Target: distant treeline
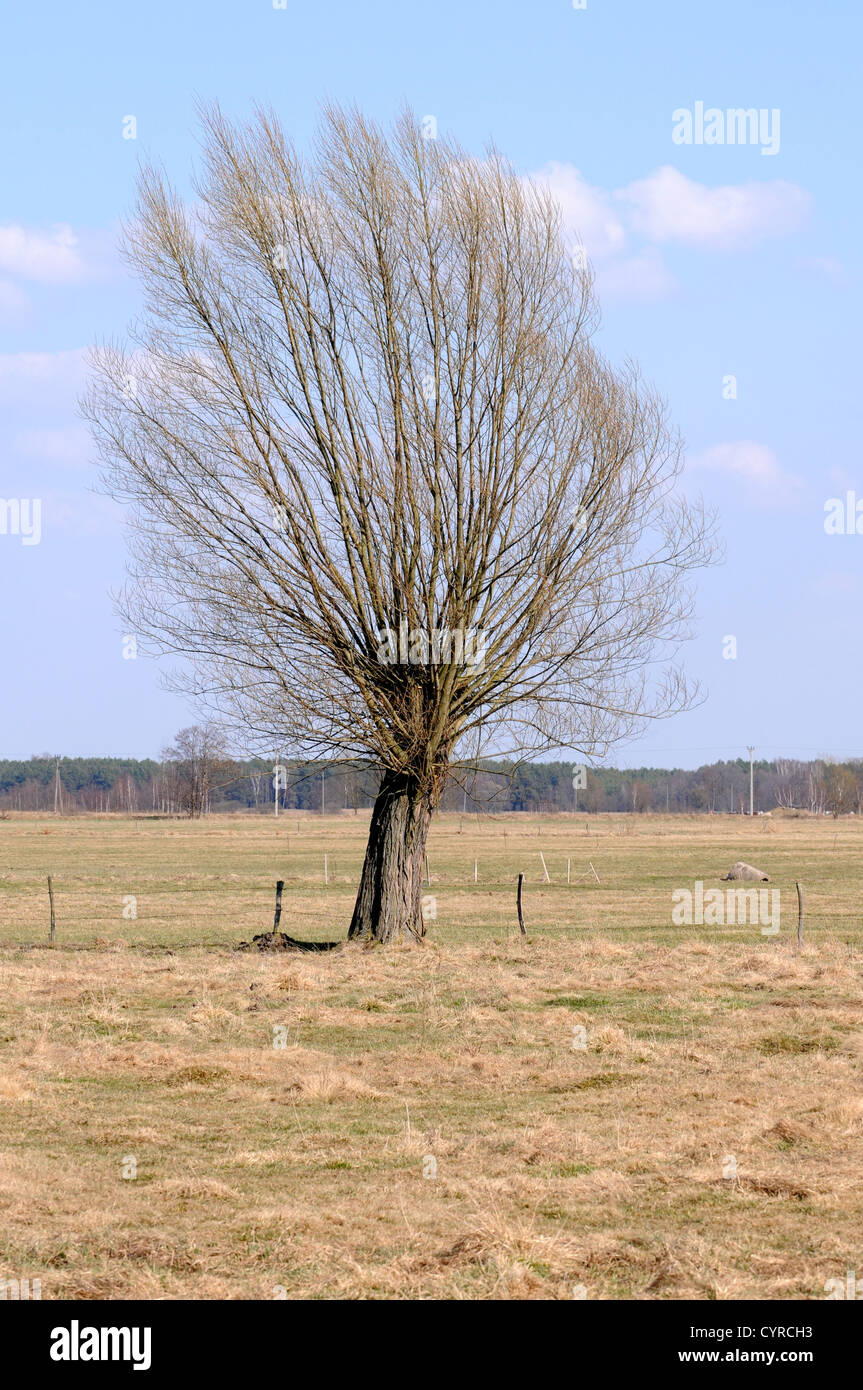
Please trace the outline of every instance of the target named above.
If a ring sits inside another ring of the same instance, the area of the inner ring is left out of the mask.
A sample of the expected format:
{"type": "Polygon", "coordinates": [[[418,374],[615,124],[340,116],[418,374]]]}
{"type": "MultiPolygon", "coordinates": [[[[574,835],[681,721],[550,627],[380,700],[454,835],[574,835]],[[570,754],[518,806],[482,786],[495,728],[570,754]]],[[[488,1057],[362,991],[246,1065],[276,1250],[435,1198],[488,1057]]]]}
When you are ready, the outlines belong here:
{"type": "MultiPolygon", "coordinates": [[[[150,759],[35,757],[25,761],[0,761],[0,811],[118,812],[197,815],[209,811],[274,812],[273,762],[232,759],[199,752],[157,761],[150,759]]],[[[556,762],[521,763],[485,762],[474,768],[456,767],[443,799],[443,809],[474,813],[583,811],[641,813],[649,811],[746,813],[749,809],[749,762],[741,759],[702,766],[696,770],[587,768],[584,787],[573,787],[576,764],[556,762]]],[[[819,760],[804,762],[783,759],[755,762],[755,812],[780,806],[836,815],[863,810],[863,759],[840,763],[819,760]]],[[[368,810],[377,790],[378,774],[371,764],[324,762],[284,762],[286,784],[280,794],[280,806],[287,810],[327,812],[368,810]]]]}

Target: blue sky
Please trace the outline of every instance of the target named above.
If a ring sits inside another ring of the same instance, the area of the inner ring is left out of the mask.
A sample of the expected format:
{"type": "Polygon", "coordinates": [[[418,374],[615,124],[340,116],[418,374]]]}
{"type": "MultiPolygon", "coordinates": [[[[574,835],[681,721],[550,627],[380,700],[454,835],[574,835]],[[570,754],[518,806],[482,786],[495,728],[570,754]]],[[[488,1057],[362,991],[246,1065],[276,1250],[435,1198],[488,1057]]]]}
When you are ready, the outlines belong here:
{"type": "Polygon", "coordinates": [[[859,73],[863,12],[855,0],[732,0],[709,6],[680,0],[589,0],[582,11],[568,1],[442,0],[412,7],[385,0],[274,8],[272,0],[154,3],[17,6],[6,13],[0,107],[3,176],[0,212],[0,499],[41,499],[41,539],[29,545],[9,513],[0,540],[0,641],[3,657],[1,757],[38,753],[154,755],[193,714],[179,698],[162,690],[156,663],[123,659],[123,630],[109,598],[124,576],[123,530],[113,504],[95,494],[87,436],[75,413],[87,344],[122,334],[139,300],[115,253],[118,220],[132,209],[138,159],[154,157],[185,187],[196,155],[194,100],[217,98],[229,115],[246,116],[255,101],[271,102],[300,146],[309,141],[321,98],[352,100],[385,121],[406,101],[478,152],[490,136],[524,174],[546,178],[558,192],[573,239],[581,238],[595,266],[603,316],[599,345],[613,360],[632,354],[666,397],[688,444],[688,483],[719,506],[727,560],[699,580],[697,638],[685,650],[686,667],[707,689],[701,707],[649,729],[618,761],[689,765],[742,754],[748,742],[763,756],[858,755],[862,535],[824,533],[825,502],[863,488],[859,336],[861,227],[859,73]],[[779,113],[779,152],[762,154],[762,143],[674,143],[675,113],[698,104],[779,113]],[[136,139],[122,137],[128,116],[136,118],[136,139]]]}

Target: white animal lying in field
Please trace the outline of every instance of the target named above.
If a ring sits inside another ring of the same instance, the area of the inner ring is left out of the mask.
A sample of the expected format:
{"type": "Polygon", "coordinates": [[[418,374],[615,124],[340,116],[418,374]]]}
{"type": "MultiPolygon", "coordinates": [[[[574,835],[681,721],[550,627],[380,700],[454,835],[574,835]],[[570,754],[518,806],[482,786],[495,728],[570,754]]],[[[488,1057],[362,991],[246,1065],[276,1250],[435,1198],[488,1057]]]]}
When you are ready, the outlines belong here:
{"type": "Polygon", "coordinates": [[[742,861],[736,861],[727,874],[721,877],[721,881],[734,881],[741,880],[770,882],[769,877],[762,871],[742,861]]]}

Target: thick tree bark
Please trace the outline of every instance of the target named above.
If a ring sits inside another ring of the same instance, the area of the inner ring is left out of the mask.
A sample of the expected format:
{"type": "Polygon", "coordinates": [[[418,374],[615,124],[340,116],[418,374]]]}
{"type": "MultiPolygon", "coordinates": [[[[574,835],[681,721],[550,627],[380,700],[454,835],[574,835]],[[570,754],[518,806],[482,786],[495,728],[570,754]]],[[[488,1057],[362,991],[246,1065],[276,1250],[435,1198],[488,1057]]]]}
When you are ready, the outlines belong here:
{"type": "Polygon", "coordinates": [[[431,814],[431,800],[409,773],[385,772],[373,810],[361,879],[348,938],[391,942],[405,935],[420,939],[424,933],[421,908],[423,860],[431,814]]]}

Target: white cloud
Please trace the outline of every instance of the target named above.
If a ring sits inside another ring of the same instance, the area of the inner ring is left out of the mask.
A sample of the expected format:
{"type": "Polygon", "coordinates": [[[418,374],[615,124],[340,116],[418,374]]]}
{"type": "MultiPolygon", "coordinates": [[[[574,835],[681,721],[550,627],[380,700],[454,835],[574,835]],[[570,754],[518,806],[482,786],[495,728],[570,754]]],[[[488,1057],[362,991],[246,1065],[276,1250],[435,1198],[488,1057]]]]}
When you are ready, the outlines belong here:
{"type": "Polygon", "coordinates": [[[85,379],[86,366],[84,348],[50,353],[26,353],[0,354],[0,404],[12,408],[35,406],[42,412],[74,406],[85,379]]]}
{"type": "Polygon", "coordinates": [[[55,224],[48,232],[12,224],[0,225],[0,272],[29,280],[52,283],[66,283],[77,282],[84,278],[86,269],[80,253],[78,237],[68,224],[55,224]]]}
{"type": "Polygon", "coordinates": [[[665,264],[658,246],[676,243],[723,251],[746,249],[762,239],[787,233],[799,225],[811,207],[810,195],[794,184],[777,180],[711,188],[691,180],[669,165],[612,192],[590,184],[572,164],[556,161],[529,175],[530,181],[547,186],[561,207],[565,234],[573,250],[582,245],[596,273],[597,286],[602,296],[646,300],[662,299],[677,291],[678,283],[665,264]]]}
{"type": "Polygon", "coordinates": [[[553,161],[531,176],[531,181],[542,184],[549,189],[560,206],[566,235],[573,251],[583,247],[596,273],[598,290],[602,298],[620,298],[640,300],[653,300],[664,297],[676,288],[676,282],[664,265],[659,253],[649,248],[630,254],[627,233],[611,194],[588,183],[573,165],[553,161]]]}
{"type": "Polygon", "coordinates": [[[687,459],[687,471],[717,474],[739,482],[748,501],[781,509],[795,505],[802,486],[802,478],[784,472],[776,455],[768,446],[749,440],[721,442],[687,459]]]}
{"type": "Polygon", "coordinates": [[[618,213],[614,210],[610,195],[587,182],[572,164],[552,162],[530,176],[531,180],[548,186],[561,208],[565,226],[574,246],[583,243],[591,259],[599,260],[623,251],[626,243],[626,234],[618,213]]]}
{"type": "Polygon", "coordinates": [[[674,242],[720,250],[734,250],[747,247],[767,237],[783,235],[796,229],[810,209],[812,199],[803,189],[786,181],[776,180],[710,188],[687,178],[672,166],[663,166],[644,179],[633,182],[614,196],[628,211],[629,222],[633,229],[650,241],[658,243],[674,242]]]}
{"type": "MultiPolygon", "coordinates": [[[[55,285],[65,284],[76,285],[119,278],[126,274],[119,257],[117,248],[118,228],[116,224],[100,228],[85,228],[77,231],[65,223],[58,223],[46,229],[10,223],[0,225],[0,275],[27,282],[55,285]]],[[[0,310],[3,304],[2,282],[0,282],[0,310]]]]}

